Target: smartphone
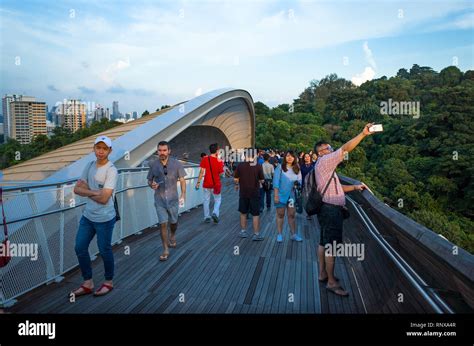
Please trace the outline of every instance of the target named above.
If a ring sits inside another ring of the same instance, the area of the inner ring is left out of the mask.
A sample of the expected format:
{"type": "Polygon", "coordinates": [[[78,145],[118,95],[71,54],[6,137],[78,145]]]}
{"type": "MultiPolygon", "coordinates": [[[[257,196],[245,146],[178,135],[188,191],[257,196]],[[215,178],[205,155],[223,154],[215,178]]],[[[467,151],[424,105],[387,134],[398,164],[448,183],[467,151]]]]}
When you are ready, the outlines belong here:
{"type": "Polygon", "coordinates": [[[369,129],[369,132],[383,132],[383,128],[382,124],[376,124],[372,125],[369,129]]]}

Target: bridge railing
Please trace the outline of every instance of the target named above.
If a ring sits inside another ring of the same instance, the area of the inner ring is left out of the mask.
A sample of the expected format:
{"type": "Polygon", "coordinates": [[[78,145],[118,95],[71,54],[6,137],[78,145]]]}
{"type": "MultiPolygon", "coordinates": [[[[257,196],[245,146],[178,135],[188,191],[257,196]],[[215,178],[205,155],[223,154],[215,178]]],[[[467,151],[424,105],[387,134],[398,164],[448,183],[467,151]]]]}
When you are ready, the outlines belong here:
{"type": "MultiPolygon", "coordinates": [[[[7,307],[15,303],[15,299],[41,285],[62,280],[63,274],[79,265],[74,249],[75,239],[80,219],[87,199],[73,193],[76,178],[55,184],[22,186],[5,188],[3,196],[11,250],[16,252],[8,264],[0,269],[0,306],[7,307]]],[[[154,204],[154,192],[147,184],[148,168],[119,169],[116,194],[121,218],[114,227],[112,243],[117,244],[130,235],[136,234],[158,222],[154,204]]],[[[185,164],[186,202],[178,211],[182,213],[202,204],[202,189],[194,190],[200,167],[190,164],[185,164]]],[[[89,252],[94,259],[99,252],[96,242],[92,241],[89,252]]],[[[180,193],[180,183],[176,184],[180,193]]],[[[0,241],[4,240],[2,231],[0,241]]]]}
{"type": "MultiPolygon", "coordinates": [[[[362,193],[349,194],[349,202],[361,212],[360,220],[365,221],[368,231],[373,233],[373,238],[377,238],[381,249],[383,248],[387,258],[391,258],[397,268],[406,274],[404,278],[409,278],[409,286],[416,289],[417,296],[425,296],[424,300],[437,307],[433,312],[438,312],[438,308],[444,312],[474,312],[474,256],[468,252],[452,243],[440,235],[423,226],[384,203],[367,190],[362,193]]],[[[351,178],[340,176],[341,181],[347,184],[360,184],[360,182],[351,178]]]]}

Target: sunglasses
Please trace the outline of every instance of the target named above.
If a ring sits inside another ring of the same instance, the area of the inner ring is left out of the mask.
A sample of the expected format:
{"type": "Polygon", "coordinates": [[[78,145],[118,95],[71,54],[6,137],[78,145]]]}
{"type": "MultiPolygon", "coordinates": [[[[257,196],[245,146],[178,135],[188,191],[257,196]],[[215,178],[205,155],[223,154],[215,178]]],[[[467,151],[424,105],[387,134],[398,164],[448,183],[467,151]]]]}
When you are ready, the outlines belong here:
{"type": "Polygon", "coordinates": [[[167,171],[167,166],[165,166],[167,165],[163,166],[163,171],[165,175],[166,177],[168,172],[167,171]]]}

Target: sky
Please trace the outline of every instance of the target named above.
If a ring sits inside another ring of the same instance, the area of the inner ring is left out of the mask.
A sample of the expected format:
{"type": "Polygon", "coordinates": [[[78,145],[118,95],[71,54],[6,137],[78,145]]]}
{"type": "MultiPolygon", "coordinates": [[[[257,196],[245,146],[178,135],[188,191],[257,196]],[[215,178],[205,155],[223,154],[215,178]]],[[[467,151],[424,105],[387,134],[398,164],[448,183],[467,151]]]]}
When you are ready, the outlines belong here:
{"type": "Polygon", "coordinates": [[[211,90],[228,87],[241,88],[249,91],[255,101],[261,101],[270,106],[293,102],[313,79],[322,79],[331,72],[359,84],[374,78],[394,76],[400,68],[410,69],[413,64],[431,67],[437,71],[454,64],[463,71],[474,69],[474,1],[277,1],[255,0],[221,1],[144,1],[140,0],[90,1],[20,1],[0,0],[0,94],[31,94],[51,107],[66,98],[80,99],[89,104],[99,104],[112,109],[112,101],[118,100],[121,113],[136,111],[140,114],[146,109],[152,111],[164,104],[175,104],[211,90]]]}

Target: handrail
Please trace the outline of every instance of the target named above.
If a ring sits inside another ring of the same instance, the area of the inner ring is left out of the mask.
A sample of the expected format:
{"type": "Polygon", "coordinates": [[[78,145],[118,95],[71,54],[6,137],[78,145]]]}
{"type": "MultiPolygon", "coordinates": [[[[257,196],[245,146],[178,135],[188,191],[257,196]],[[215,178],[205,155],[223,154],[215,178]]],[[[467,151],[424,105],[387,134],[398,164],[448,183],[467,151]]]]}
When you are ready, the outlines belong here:
{"type": "MultiPolygon", "coordinates": [[[[44,183],[38,182],[40,183],[29,182],[26,184],[14,186],[4,186],[3,189],[4,192],[7,192],[19,190],[23,192],[28,191],[34,188],[55,187],[59,187],[62,185],[66,185],[77,181],[79,177],[75,177],[77,178],[72,178],[63,180],[59,180],[53,183],[44,183]]],[[[135,167],[131,168],[121,168],[117,169],[118,173],[125,172],[132,172],[136,171],[138,172],[151,169],[149,167],[135,167]]],[[[184,164],[182,168],[193,168],[199,165],[188,160],[188,163],[184,164]]]]}
{"type": "MultiPolygon", "coordinates": [[[[76,204],[74,206],[57,209],[46,212],[41,213],[32,215],[27,217],[25,217],[9,220],[7,221],[7,225],[23,221],[27,221],[35,218],[42,217],[54,214],[60,212],[62,212],[77,208],[84,205],[88,202],[80,202],[82,203],[76,204]]],[[[123,193],[123,192],[140,188],[149,188],[149,184],[145,184],[141,185],[138,185],[124,188],[116,191],[115,194],[123,193]]],[[[187,177],[183,179],[185,180],[190,180],[198,178],[198,176],[194,176],[192,177],[187,177]]],[[[0,220],[0,226],[3,226],[3,220],[0,220]]]]}
{"type": "MultiPolygon", "coordinates": [[[[472,311],[474,304],[472,297],[474,293],[473,278],[474,256],[462,248],[458,248],[458,253],[453,256],[453,249],[455,245],[431,230],[419,224],[381,201],[372,193],[364,191],[348,198],[356,201],[366,218],[369,228],[378,233],[378,237],[391,247],[394,252],[412,268],[414,273],[426,274],[424,280],[417,274],[418,282],[426,287],[432,297],[444,311],[472,311]],[[389,244],[384,238],[389,236],[398,242],[389,244]],[[450,292],[455,294],[444,295],[443,292],[450,292]],[[415,255],[419,252],[421,257],[415,255]]],[[[341,181],[350,184],[361,184],[357,180],[340,175],[341,181]]]]}
{"type": "Polygon", "coordinates": [[[446,312],[453,314],[454,312],[434,291],[429,291],[429,287],[423,279],[416,272],[393,248],[380,234],[380,233],[360,205],[347,195],[346,198],[353,206],[359,216],[360,220],[364,223],[371,236],[373,237],[396,266],[403,274],[417,291],[433,309],[435,312],[440,314],[446,312]],[[431,296],[432,295],[436,296],[436,303],[431,296]]]}

